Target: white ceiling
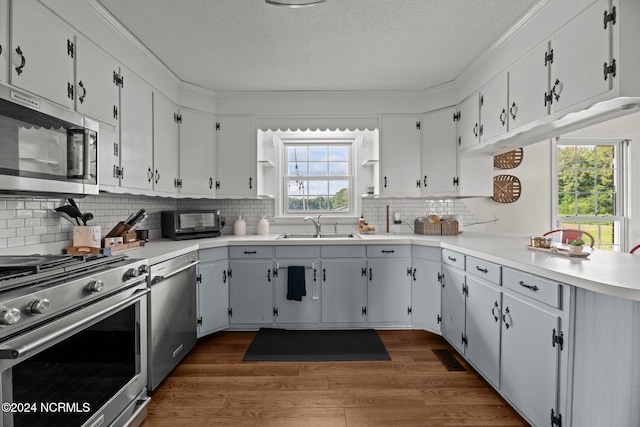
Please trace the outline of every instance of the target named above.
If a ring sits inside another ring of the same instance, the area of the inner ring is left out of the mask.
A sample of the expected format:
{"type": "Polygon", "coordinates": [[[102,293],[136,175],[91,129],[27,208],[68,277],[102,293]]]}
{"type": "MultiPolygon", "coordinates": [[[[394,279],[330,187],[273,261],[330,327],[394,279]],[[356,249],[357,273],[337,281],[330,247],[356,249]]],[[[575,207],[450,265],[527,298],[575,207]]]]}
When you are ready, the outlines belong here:
{"type": "Polygon", "coordinates": [[[453,80],[469,65],[506,32],[533,6],[543,0],[330,0],[319,6],[293,9],[266,5],[262,0],[97,0],[119,21],[183,81],[216,91],[238,91],[290,90],[303,91],[344,90],[424,90],[453,80]]]}

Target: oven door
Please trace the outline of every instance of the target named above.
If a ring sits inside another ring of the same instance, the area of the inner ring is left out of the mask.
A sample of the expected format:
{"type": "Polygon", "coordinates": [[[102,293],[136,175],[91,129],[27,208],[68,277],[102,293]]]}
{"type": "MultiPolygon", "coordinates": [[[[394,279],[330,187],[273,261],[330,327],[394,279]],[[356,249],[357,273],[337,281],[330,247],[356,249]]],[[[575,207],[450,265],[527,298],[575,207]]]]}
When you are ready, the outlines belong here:
{"type": "Polygon", "coordinates": [[[143,282],[11,339],[0,344],[0,374],[1,378],[0,399],[3,427],[66,426],[109,426],[116,420],[121,424],[134,417],[138,401],[146,399],[147,364],[147,288],[143,282]]]}

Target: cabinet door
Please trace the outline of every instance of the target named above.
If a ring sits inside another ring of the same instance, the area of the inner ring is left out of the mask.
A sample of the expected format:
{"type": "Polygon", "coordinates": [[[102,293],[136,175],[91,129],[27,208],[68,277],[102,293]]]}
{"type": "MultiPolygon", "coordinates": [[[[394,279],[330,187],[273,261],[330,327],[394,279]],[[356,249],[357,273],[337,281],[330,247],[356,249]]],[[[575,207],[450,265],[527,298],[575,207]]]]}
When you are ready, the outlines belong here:
{"type": "Polygon", "coordinates": [[[507,72],[503,72],[482,87],[480,94],[480,127],[481,143],[508,132],[508,113],[507,109],[508,95],[508,76],[507,72]]]}
{"type": "Polygon", "coordinates": [[[217,196],[224,197],[254,197],[257,193],[257,186],[255,181],[256,171],[257,130],[255,118],[247,116],[241,117],[219,117],[216,125],[217,135],[217,196]]]}
{"type": "Polygon", "coordinates": [[[412,323],[429,331],[436,332],[440,332],[441,302],[441,285],[439,278],[441,271],[441,262],[414,259],[412,263],[413,265],[413,276],[411,305],[412,309],[411,316],[412,323]]]}
{"type": "Polygon", "coordinates": [[[422,184],[421,195],[440,194],[455,194],[457,190],[455,179],[458,175],[457,162],[456,124],[454,118],[455,108],[452,107],[424,114],[422,118],[422,172],[421,176],[422,184]]]}
{"type": "Polygon", "coordinates": [[[467,274],[466,281],[468,289],[466,304],[466,345],[465,354],[469,361],[492,383],[495,388],[499,388],[500,382],[500,342],[501,320],[501,292],[477,279],[467,274]]]}
{"type": "Polygon", "coordinates": [[[550,104],[544,102],[544,96],[549,90],[549,63],[544,59],[549,49],[547,41],[534,49],[511,66],[509,73],[509,130],[512,131],[517,128],[543,118],[549,114],[550,104]]]}
{"type": "Polygon", "coordinates": [[[317,324],[320,320],[320,297],[319,284],[317,280],[317,269],[312,267],[319,267],[319,262],[307,259],[288,260],[277,259],[279,267],[275,281],[275,306],[277,310],[274,321],[279,324],[317,324]],[[305,286],[306,295],[302,297],[302,301],[292,300],[287,300],[288,286],[288,266],[305,266],[305,286]]]}
{"type": "Polygon", "coordinates": [[[609,10],[609,0],[601,0],[566,25],[552,37],[551,44],[553,51],[553,63],[551,69],[551,86],[555,87],[552,108],[556,111],[566,108],[606,92],[611,88],[612,78],[605,79],[603,67],[611,62],[610,39],[611,24],[605,29],[603,23],[603,13],[609,10]]]}
{"type": "Polygon", "coordinates": [[[503,394],[529,421],[538,426],[549,425],[551,410],[557,413],[558,371],[558,358],[559,345],[552,345],[552,337],[554,329],[558,333],[560,325],[558,317],[521,300],[505,294],[503,300],[502,359],[501,390],[503,394]]]}
{"type": "Polygon", "coordinates": [[[336,324],[341,323],[363,323],[366,318],[366,263],[362,260],[322,260],[321,287],[322,304],[321,319],[322,323],[336,324]],[[365,276],[362,275],[364,268],[365,276]]]}
{"type": "Polygon", "coordinates": [[[4,82],[8,82],[9,59],[10,55],[9,38],[9,31],[11,27],[9,21],[10,17],[9,10],[9,0],[0,0],[0,81],[4,82]]]}
{"type": "Polygon", "coordinates": [[[386,324],[410,324],[411,317],[410,313],[411,299],[411,277],[407,274],[411,264],[409,259],[389,259],[385,260],[368,260],[368,298],[367,315],[369,323],[386,324]]]}
{"type": "Polygon", "coordinates": [[[419,125],[421,116],[384,116],[382,120],[381,139],[381,193],[385,195],[419,196],[421,187],[421,167],[420,163],[421,157],[422,132],[419,125]]]}
{"type": "Polygon", "coordinates": [[[119,64],[95,45],[82,37],[77,37],[76,42],[76,111],[113,126],[117,126],[118,122],[119,94],[119,87],[114,80],[114,76],[120,73],[119,64]]]}
{"type": "Polygon", "coordinates": [[[458,117],[457,118],[457,133],[459,150],[460,149],[471,147],[479,142],[479,94],[476,92],[471,95],[460,104],[457,110],[458,117]]]}
{"type": "Polygon", "coordinates": [[[441,307],[442,319],[441,328],[442,334],[447,340],[451,344],[457,349],[460,354],[464,354],[465,350],[463,343],[463,339],[465,331],[465,297],[463,290],[465,283],[465,276],[463,272],[447,265],[443,265],[443,277],[441,307]]]}
{"type": "Polygon", "coordinates": [[[180,161],[179,174],[182,184],[179,190],[180,194],[210,197],[216,196],[214,183],[215,179],[215,134],[214,130],[215,122],[212,116],[181,109],[180,114],[182,119],[179,128],[179,139],[180,161]]]}
{"type": "Polygon", "coordinates": [[[116,130],[112,127],[108,125],[101,125],[99,132],[99,183],[102,190],[113,192],[120,184],[120,180],[118,172],[120,165],[120,148],[119,137],[116,130]]]}
{"type": "Polygon", "coordinates": [[[228,313],[229,305],[229,280],[228,275],[229,263],[227,259],[218,261],[198,264],[198,273],[201,278],[198,288],[198,316],[200,320],[198,327],[198,338],[226,328],[229,323],[229,317],[228,313]]]}
{"type": "Polygon", "coordinates": [[[121,155],[121,162],[122,172],[121,185],[127,188],[143,190],[153,190],[153,172],[152,168],[153,154],[152,127],[152,90],[148,85],[132,73],[123,70],[123,86],[121,90],[120,127],[121,155]]]}
{"type": "Polygon", "coordinates": [[[179,134],[179,129],[177,121],[177,116],[178,110],[176,105],[168,99],[157,93],[153,93],[153,188],[155,192],[171,195],[176,194],[177,190],[176,185],[176,179],[178,178],[179,134]]]}
{"type": "Polygon", "coordinates": [[[273,310],[272,261],[237,261],[231,260],[230,265],[231,274],[229,291],[231,312],[230,325],[240,324],[263,325],[272,323],[273,310]]]}
{"type": "Polygon", "coordinates": [[[74,85],[74,35],[71,29],[51,13],[31,0],[12,1],[12,9],[11,84],[72,109],[74,105],[73,95],[74,85]]]}

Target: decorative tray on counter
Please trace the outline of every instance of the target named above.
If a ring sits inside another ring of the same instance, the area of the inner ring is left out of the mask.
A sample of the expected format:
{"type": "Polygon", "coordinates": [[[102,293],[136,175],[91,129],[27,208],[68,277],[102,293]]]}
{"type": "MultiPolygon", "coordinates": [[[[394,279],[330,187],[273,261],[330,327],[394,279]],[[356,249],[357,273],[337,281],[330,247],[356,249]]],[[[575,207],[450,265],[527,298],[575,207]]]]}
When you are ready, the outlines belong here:
{"type": "Polygon", "coordinates": [[[550,248],[544,248],[536,247],[529,245],[525,245],[526,248],[531,250],[549,253],[555,255],[567,257],[578,258],[587,258],[592,253],[585,251],[579,254],[574,254],[569,252],[569,250],[562,247],[554,246],[550,248]]]}

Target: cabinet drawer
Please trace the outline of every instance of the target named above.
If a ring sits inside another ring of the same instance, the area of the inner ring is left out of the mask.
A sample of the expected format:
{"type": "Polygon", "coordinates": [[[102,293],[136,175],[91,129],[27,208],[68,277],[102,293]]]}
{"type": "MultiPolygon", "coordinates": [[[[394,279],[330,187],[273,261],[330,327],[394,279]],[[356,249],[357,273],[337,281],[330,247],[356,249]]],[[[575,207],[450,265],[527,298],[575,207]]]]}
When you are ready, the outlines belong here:
{"type": "Polygon", "coordinates": [[[277,259],[286,258],[317,258],[319,255],[319,246],[275,246],[275,255],[277,259]]]}
{"type": "Polygon", "coordinates": [[[228,247],[219,247],[221,248],[216,248],[202,249],[198,251],[198,259],[202,262],[207,262],[221,260],[228,258],[228,247]]]}
{"type": "Polygon", "coordinates": [[[503,268],[503,286],[519,293],[530,297],[536,300],[556,308],[561,308],[561,297],[562,285],[556,282],[538,276],[507,268],[503,268]]]}
{"type": "Polygon", "coordinates": [[[229,248],[229,257],[232,258],[248,259],[271,258],[273,254],[273,246],[233,246],[229,248]]]}
{"type": "Polygon", "coordinates": [[[411,256],[411,249],[410,245],[371,245],[367,247],[367,257],[374,258],[400,258],[405,257],[407,258],[411,256]]]}
{"type": "Polygon", "coordinates": [[[412,248],[412,258],[416,258],[437,261],[441,261],[441,249],[437,247],[433,247],[413,245],[412,248]]]}
{"type": "Polygon", "coordinates": [[[365,250],[365,246],[359,245],[323,245],[320,249],[322,258],[364,258],[366,254],[365,250]]]}
{"type": "Polygon", "coordinates": [[[490,262],[480,259],[474,257],[466,256],[466,269],[467,273],[480,277],[496,284],[501,284],[501,266],[494,263],[490,262]]]}
{"type": "Polygon", "coordinates": [[[465,256],[460,253],[446,249],[442,249],[442,262],[460,269],[463,270],[465,269],[465,256]]]}

